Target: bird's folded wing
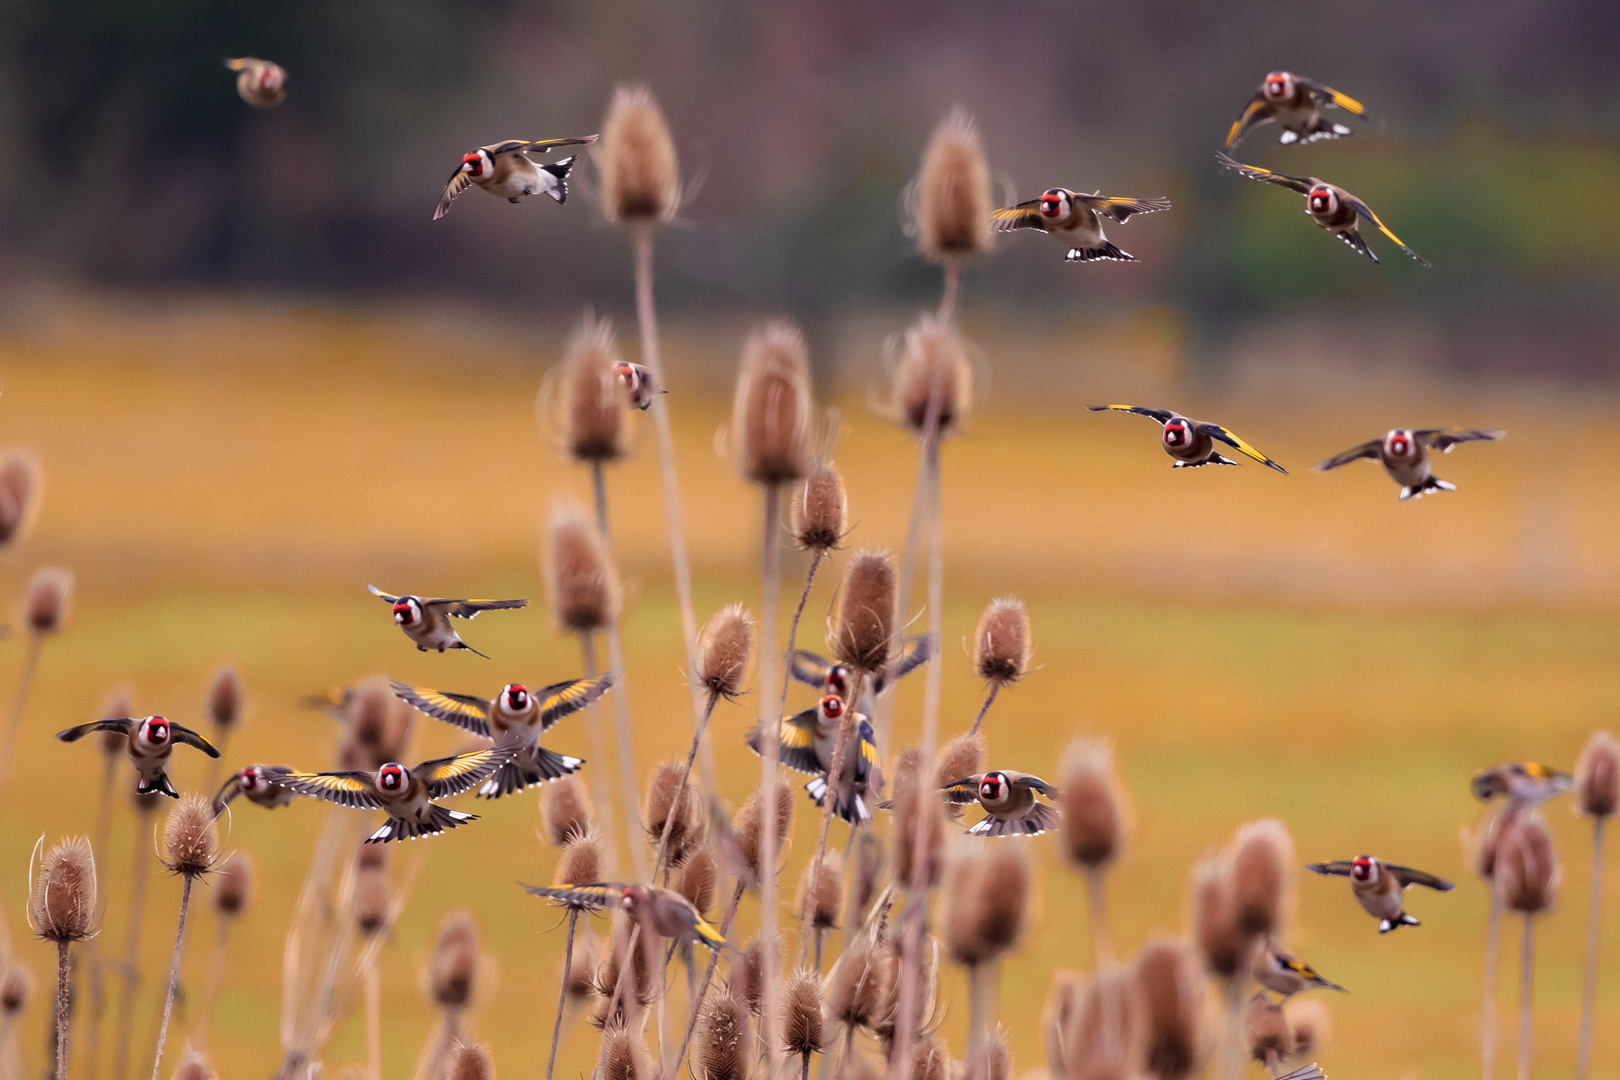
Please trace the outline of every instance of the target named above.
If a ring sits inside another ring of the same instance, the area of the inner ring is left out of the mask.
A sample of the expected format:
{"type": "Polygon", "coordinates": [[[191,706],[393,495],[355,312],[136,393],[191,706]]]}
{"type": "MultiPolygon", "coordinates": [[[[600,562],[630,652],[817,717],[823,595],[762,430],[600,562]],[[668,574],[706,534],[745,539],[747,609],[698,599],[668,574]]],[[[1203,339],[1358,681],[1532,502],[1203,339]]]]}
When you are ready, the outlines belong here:
{"type": "Polygon", "coordinates": [[[1013,781],[1013,786],[1018,787],[1028,788],[1049,799],[1056,799],[1060,793],[1055,788],[1040,778],[1026,774],[1013,781]]]}
{"type": "Polygon", "coordinates": [[[977,801],[980,776],[970,776],[955,780],[942,786],[941,793],[946,802],[956,805],[964,805],[977,801]]]}
{"type": "Polygon", "coordinates": [[[1296,81],[1305,86],[1317,97],[1356,116],[1367,119],[1368,115],[1363,105],[1358,101],[1324,84],[1296,77],[1296,81]]]}
{"type": "Polygon", "coordinates": [[[1036,199],[1021,203],[1009,208],[1002,208],[995,210],[992,216],[995,231],[1002,232],[1028,228],[1038,229],[1044,227],[1040,211],[1040,201],[1036,199]]]}

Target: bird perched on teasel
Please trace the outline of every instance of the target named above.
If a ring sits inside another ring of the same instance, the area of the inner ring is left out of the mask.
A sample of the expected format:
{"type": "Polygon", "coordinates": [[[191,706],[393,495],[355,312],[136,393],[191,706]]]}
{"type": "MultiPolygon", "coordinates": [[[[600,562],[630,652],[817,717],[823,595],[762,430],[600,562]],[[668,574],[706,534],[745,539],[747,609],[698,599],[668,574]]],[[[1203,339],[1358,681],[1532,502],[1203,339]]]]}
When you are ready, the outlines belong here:
{"type": "Polygon", "coordinates": [[[1237,120],[1231,126],[1224,147],[1230,151],[1252,130],[1275,121],[1282,129],[1279,142],[1285,145],[1309,143],[1321,139],[1335,139],[1353,134],[1349,127],[1323,118],[1322,109],[1337,108],[1364,120],[1369,119],[1363,104],[1332,88],[1286,71],[1274,71],[1268,74],[1237,120]]]}
{"type": "Polygon", "coordinates": [[[1257,944],[1251,961],[1250,974],[1263,987],[1280,995],[1284,1001],[1299,993],[1318,988],[1322,988],[1345,992],[1344,988],[1322,977],[1313,967],[1300,961],[1282,949],[1271,938],[1263,938],[1257,944]]]}
{"type": "Polygon", "coordinates": [[[1325,472],[1362,458],[1379,460],[1393,480],[1402,486],[1400,501],[1418,498],[1431,491],[1456,491],[1455,485],[1434,477],[1430,470],[1430,449],[1450,453],[1457,444],[1474,441],[1497,441],[1505,437],[1506,431],[1473,429],[1393,429],[1381,439],[1374,439],[1336,455],[1315,466],[1316,471],[1325,472]]]}
{"type": "Polygon", "coordinates": [[[1106,239],[1102,226],[1105,219],[1122,224],[1132,216],[1170,209],[1169,198],[1161,197],[1144,199],[1084,194],[1055,186],[1035,199],[997,210],[992,214],[996,232],[1037,229],[1057,236],[1070,246],[1065,258],[1067,262],[1116,261],[1139,261],[1106,239]]]}
{"type": "Polygon", "coordinates": [[[374,773],[355,771],[274,773],[273,779],[295,793],[358,809],[381,809],[389,815],[387,821],[367,838],[366,843],[383,843],[436,834],[476,819],[476,815],[447,810],[434,801],[459,794],[480,783],[512,760],[522,749],[515,741],[473,752],[425,761],[409,769],[396,762],[385,763],[374,773]]]}
{"type": "Polygon", "coordinates": [[[1480,801],[1489,801],[1499,796],[1506,796],[1514,809],[1533,806],[1549,800],[1570,789],[1575,782],[1573,774],[1532,762],[1505,762],[1481,771],[1472,780],[1472,792],[1480,801]]]}
{"type": "Polygon", "coordinates": [[[501,600],[434,598],[411,595],[396,596],[386,593],[369,584],[368,589],[375,595],[392,606],[394,621],[416,645],[419,651],[437,651],[442,653],[449,649],[463,649],[488,659],[485,655],[464,642],[450,622],[451,617],[472,620],[482,611],[520,609],[527,606],[527,599],[501,600]]]}
{"type": "Polygon", "coordinates": [[[1174,468],[1195,468],[1210,464],[1234,465],[1238,463],[1218,453],[1214,444],[1221,443],[1287,476],[1287,470],[1221,425],[1194,420],[1173,411],[1120,404],[1089,406],[1090,411],[1119,411],[1147,416],[1162,425],[1162,443],[1166,453],[1175,459],[1174,468]]]}
{"type": "Polygon", "coordinates": [[[1061,815],[1056,808],[1039,801],[1038,796],[1055,800],[1059,795],[1058,790],[1036,776],[1009,770],[995,770],[958,779],[943,785],[941,789],[946,801],[954,805],[964,805],[977,801],[987,816],[967,830],[968,835],[991,837],[1014,835],[1036,836],[1055,826],[1061,815]]]}
{"type": "Polygon", "coordinates": [[[541,140],[507,140],[468,151],[446,184],[433,216],[436,221],[447,213],[453,200],[474,184],[515,204],[528,195],[544,193],[560,204],[566,201],[568,176],[575,160],[574,155],[544,164],[533,161],[529,154],[546,154],[556,147],[588,144],[596,141],[596,134],[584,137],[541,140]]]}
{"type": "MultiPolygon", "coordinates": [[[[811,650],[795,649],[790,658],[790,671],[795,680],[820,690],[825,695],[834,695],[847,700],[853,671],[848,665],[834,662],[811,650]]],[[[903,642],[900,661],[896,666],[894,677],[896,681],[928,661],[938,652],[938,642],[931,635],[923,634],[908,638],[903,642]]],[[[890,687],[887,669],[879,669],[862,692],[863,703],[870,697],[882,696],[890,687]]]]}
{"type": "Polygon", "coordinates": [[[531,692],[521,683],[506,684],[493,700],[395,683],[391,685],[397,696],[427,715],[499,743],[514,741],[522,747],[521,752],[480,786],[479,797],[494,799],[573,773],[585,763],[583,759],[563,755],[539,745],[539,736],[561,719],[597,700],[612,684],[611,672],[595,676],[562,681],[531,692]]]}
{"type": "Polygon", "coordinates": [[[631,404],[638,410],[647,411],[657,396],[668,392],[658,382],[653,372],[643,365],[625,361],[618,361],[613,364],[614,371],[629,395],[631,404]]]}
{"type": "MultiPolygon", "coordinates": [[[[827,778],[840,725],[845,722],[847,707],[842,697],[827,693],[816,706],[783,719],[778,726],[780,763],[786,767],[813,776],[804,788],[818,807],[822,805],[827,792],[827,778]]],[[[856,737],[846,739],[845,759],[840,772],[840,791],[836,794],[833,810],[843,821],[867,823],[871,816],[864,797],[881,784],[874,782],[878,762],[874,732],[867,717],[857,711],[854,715],[856,737]]],[[[746,742],[756,754],[763,754],[764,729],[757,724],[746,742]]]]}
{"type": "Polygon", "coordinates": [[[175,744],[184,744],[197,748],[212,758],[219,758],[219,752],[209,741],[197,732],[159,716],[154,715],[140,719],[124,718],[106,719],[72,727],[58,733],[56,737],[61,741],[69,743],[77,741],[87,734],[100,731],[117,732],[126,736],[128,755],[139,776],[136,795],[159,793],[178,799],[179,795],[165,773],[166,766],[175,744]]]}
{"type": "Polygon", "coordinates": [[[1402,926],[1418,926],[1420,921],[1404,911],[1403,894],[1412,884],[1448,893],[1454,886],[1452,882],[1422,871],[1382,861],[1374,857],[1363,855],[1349,860],[1338,860],[1307,865],[1306,869],[1321,875],[1349,877],[1355,899],[1368,914],[1379,920],[1379,934],[1388,933],[1402,926]]]}
{"type": "Polygon", "coordinates": [[[250,765],[231,775],[220,788],[212,803],[215,814],[220,814],[237,796],[243,796],[256,805],[269,809],[276,809],[290,804],[295,797],[295,792],[276,781],[279,775],[295,771],[289,766],[250,765]]]}
{"type": "Polygon", "coordinates": [[[257,108],[269,109],[279,105],[286,99],[287,72],[276,63],[258,58],[227,58],[224,63],[227,68],[238,73],[236,84],[238,93],[244,102],[257,108]]]}
{"type": "Polygon", "coordinates": [[[566,907],[595,911],[617,907],[625,911],[630,918],[660,936],[683,945],[700,942],[715,950],[725,946],[725,938],[704,919],[693,905],[678,893],[672,890],[636,884],[606,882],[564,887],[534,886],[518,883],[531,895],[553,900],[566,907]]]}
{"type": "Polygon", "coordinates": [[[1221,165],[1253,180],[1286,188],[1306,196],[1306,212],[1319,227],[1336,235],[1348,245],[1377,263],[1378,257],[1367,245],[1359,230],[1359,219],[1364,218],[1425,268],[1433,265],[1408,246],[1386,226],[1366,202],[1344,189],[1315,177],[1297,177],[1238,162],[1219,151],[1216,158],[1221,165]]]}

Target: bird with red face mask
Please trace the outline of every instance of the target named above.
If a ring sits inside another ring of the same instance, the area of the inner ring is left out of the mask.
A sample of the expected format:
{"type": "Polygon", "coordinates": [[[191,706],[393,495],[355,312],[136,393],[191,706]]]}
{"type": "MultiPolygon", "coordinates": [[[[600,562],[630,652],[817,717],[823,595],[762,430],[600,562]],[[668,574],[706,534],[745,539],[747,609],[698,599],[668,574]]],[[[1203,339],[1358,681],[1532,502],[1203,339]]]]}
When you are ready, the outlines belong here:
{"type": "Polygon", "coordinates": [[[1234,465],[1239,464],[1217,453],[1214,445],[1219,442],[1287,476],[1287,470],[1221,425],[1197,421],[1173,411],[1120,404],[1089,406],[1090,411],[1118,411],[1147,416],[1162,425],[1162,446],[1174,460],[1174,468],[1194,468],[1212,464],[1234,465]]]}
{"type": "Polygon", "coordinates": [[[1348,877],[1357,901],[1368,914],[1379,920],[1379,934],[1388,933],[1402,926],[1418,926],[1420,921],[1404,911],[1403,895],[1408,886],[1419,885],[1441,892],[1449,892],[1454,887],[1453,883],[1428,873],[1403,866],[1384,862],[1374,857],[1364,855],[1348,860],[1338,860],[1307,865],[1306,869],[1321,875],[1348,877]]]}
{"type": "Polygon", "coordinates": [[[56,737],[63,742],[75,742],[90,733],[100,731],[119,732],[127,737],[127,754],[139,777],[135,793],[142,795],[157,793],[180,798],[164,771],[175,744],[190,745],[217,759],[221,754],[208,740],[193,730],[154,715],[139,720],[131,718],[111,718],[80,725],[59,732],[56,737]]]}
{"type": "Polygon", "coordinates": [[[1385,225],[1367,203],[1343,188],[1315,177],[1297,177],[1238,162],[1223,153],[1217,152],[1217,160],[1222,166],[1253,180],[1289,189],[1306,196],[1306,213],[1317,226],[1337,236],[1349,246],[1377,263],[1378,259],[1360,233],[1359,222],[1365,219],[1425,268],[1433,265],[1408,246],[1385,225]]]}
{"type": "Polygon", "coordinates": [[[572,156],[553,162],[537,163],[529,155],[543,155],[558,147],[589,144],[597,140],[596,134],[584,137],[541,140],[507,140],[468,151],[446,184],[433,216],[436,221],[448,212],[452,201],[471,186],[476,185],[515,204],[528,195],[544,193],[560,204],[566,201],[568,176],[575,160],[572,156]]]}
{"type": "Polygon", "coordinates": [[[373,585],[367,585],[371,593],[391,605],[394,621],[416,645],[419,651],[437,651],[442,653],[449,649],[468,650],[487,659],[485,655],[464,642],[450,622],[451,617],[472,620],[482,611],[520,609],[527,606],[527,599],[501,600],[436,598],[413,595],[394,595],[385,593],[373,585]]]}
{"type": "MultiPolygon", "coordinates": [[[[843,698],[829,693],[814,707],[782,719],[778,724],[779,760],[783,766],[813,776],[804,788],[818,807],[822,805],[828,791],[828,776],[840,726],[849,721],[856,726],[848,739],[832,811],[847,822],[867,823],[871,819],[865,796],[881,789],[875,738],[869,719],[862,713],[848,711],[843,698]]],[[[762,726],[756,725],[746,743],[757,754],[762,754],[766,733],[762,726]]]]}
{"type": "Polygon", "coordinates": [[[236,797],[243,796],[256,805],[269,809],[276,809],[290,804],[295,796],[294,792],[276,781],[276,776],[294,771],[290,766],[250,765],[231,775],[220,788],[213,801],[213,808],[216,815],[221,814],[236,797]]]}
{"type": "Polygon", "coordinates": [[[1337,108],[1364,120],[1369,118],[1360,102],[1332,88],[1286,71],[1275,71],[1268,74],[1237,120],[1231,126],[1225,145],[1229,150],[1255,128],[1275,121],[1283,129],[1278,141],[1285,145],[1309,143],[1321,139],[1335,139],[1353,134],[1349,127],[1322,117],[1322,109],[1337,108]]]}
{"type": "Polygon", "coordinates": [[[1402,486],[1399,501],[1420,498],[1427,492],[1456,490],[1455,485],[1431,476],[1429,450],[1449,453],[1457,444],[1474,441],[1497,441],[1505,437],[1506,431],[1473,429],[1394,429],[1380,439],[1374,439],[1329,458],[1314,467],[1316,471],[1326,472],[1362,458],[1379,460],[1393,480],[1402,486]]]}
{"type": "MultiPolygon", "coordinates": [[[[853,672],[848,665],[833,662],[811,650],[795,649],[790,657],[790,674],[794,680],[817,689],[824,695],[833,695],[848,701],[853,672]]],[[[938,652],[936,639],[926,633],[907,638],[902,645],[901,657],[892,674],[895,681],[921,666],[938,652]]],[[[869,709],[874,698],[881,696],[890,689],[889,670],[881,669],[862,688],[860,707],[863,711],[869,709]]]]}
{"type": "Polygon", "coordinates": [[[1037,795],[1049,799],[1057,799],[1059,792],[1040,778],[1010,770],[994,770],[977,775],[956,779],[942,786],[941,790],[947,802],[962,806],[977,801],[987,816],[966,831],[971,835],[987,837],[1009,836],[1036,836],[1055,826],[1059,818],[1059,810],[1039,801],[1037,795]]]}
{"type": "Polygon", "coordinates": [[[494,799],[576,772],[586,762],[539,746],[539,735],[563,718],[596,701],[612,684],[611,672],[595,676],[562,681],[532,692],[519,682],[505,685],[493,700],[396,683],[391,686],[397,696],[427,715],[499,743],[515,741],[522,751],[493,774],[479,789],[478,797],[494,799]]]}
{"type": "Polygon", "coordinates": [[[995,232],[1036,229],[1055,235],[1069,245],[1066,262],[1115,261],[1137,261],[1134,257],[1108,241],[1103,231],[1104,218],[1123,225],[1131,216],[1170,209],[1170,200],[1163,197],[1145,199],[1084,194],[1059,187],[1046,190],[1039,198],[997,210],[992,214],[995,232]]]}
{"type": "Polygon", "coordinates": [[[643,365],[624,361],[618,361],[613,364],[613,370],[628,394],[632,407],[645,412],[649,408],[657,396],[669,392],[662,388],[653,372],[643,365]]]}
{"type": "Polygon", "coordinates": [[[240,97],[248,104],[257,108],[272,108],[282,103],[286,96],[287,72],[275,62],[250,57],[225,59],[225,66],[231,70],[238,72],[237,89],[240,97]]]}

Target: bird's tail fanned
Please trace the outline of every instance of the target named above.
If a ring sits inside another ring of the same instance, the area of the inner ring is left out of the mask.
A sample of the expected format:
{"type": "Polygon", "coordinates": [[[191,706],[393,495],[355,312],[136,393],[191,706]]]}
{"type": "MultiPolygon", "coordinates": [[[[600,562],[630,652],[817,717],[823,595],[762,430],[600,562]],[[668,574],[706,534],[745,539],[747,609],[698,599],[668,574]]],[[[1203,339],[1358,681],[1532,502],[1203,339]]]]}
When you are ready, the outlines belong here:
{"type": "Polygon", "coordinates": [[[157,793],[177,799],[181,797],[165,773],[159,773],[157,777],[149,781],[143,777],[139,779],[136,788],[136,794],[143,795],[157,793]]]}
{"type": "Polygon", "coordinates": [[[477,793],[479,798],[494,799],[521,791],[531,786],[568,775],[579,770],[585,762],[581,759],[561,754],[542,747],[534,747],[501,767],[482,784],[477,793]]]}
{"type": "Polygon", "coordinates": [[[476,820],[476,816],[446,809],[437,805],[431,805],[426,820],[422,821],[391,817],[367,839],[365,843],[384,843],[394,840],[405,840],[437,834],[457,827],[469,821],[476,820]]]}
{"type": "MultiPolygon", "coordinates": [[[[847,799],[843,797],[835,798],[833,809],[834,814],[847,823],[869,824],[871,818],[870,811],[861,794],[857,791],[850,791],[847,799]]],[[[828,790],[825,774],[815,777],[805,784],[804,788],[818,807],[822,806],[828,790]]]]}
{"type": "Polygon", "coordinates": [[[1455,485],[1431,476],[1419,483],[1403,487],[1399,497],[1400,501],[1407,501],[1411,499],[1421,499],[1425,493],[1435,491],[1456,491],[1455,485]]]}
{"type": "Polygon", "coordinates": [[[1317,1063],[1313,1062],[1307,1065],[1302,1066],[1277,1078],[1277,1080],[1326,1080],[1324,1071],[1317,1063]]]}
{"type": "Polygon", "coordinates": [[[567,180],[576,158],[574,155],[569,157],[539,165],[541,169],[555,178],[555,186],[547,193],[559,204],[565,203],[568,191],[567,180]]]}
{"type": "Polygon", "coordinates": [[[1089,248],[1071,248],[1066,255],[1066,262],[1117,261],[1139,261],[1133,256],[1119,248],[1111,242],[1104,240],[1100,246],[1089,248]]]}

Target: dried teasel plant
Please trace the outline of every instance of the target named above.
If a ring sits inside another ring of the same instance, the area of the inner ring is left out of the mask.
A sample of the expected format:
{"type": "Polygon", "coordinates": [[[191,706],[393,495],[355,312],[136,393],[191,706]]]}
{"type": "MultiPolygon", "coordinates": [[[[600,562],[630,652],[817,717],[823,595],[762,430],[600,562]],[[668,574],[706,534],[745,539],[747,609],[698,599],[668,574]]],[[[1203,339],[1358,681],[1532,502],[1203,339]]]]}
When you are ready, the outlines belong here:
{"type": "Polygon", "coordinates": [[[918,176],[908,194],[910,224],[920,255],[945,267],[945,290],[939,317],[946,322],[954,321],[961,261],[989,250],[992,243],[992,207],[989,171],[976,125],[967,112],[958,106],[935,128],[927,144],[918,176]]]}
{"type": "Polygon", "coordinates": [[[173,1004],[179,991],[179,973],[190,898],[193,884],[197,879],[213,871],[219,856],[216,820],[210,800],[188,792],[170,814],[164,828],[164,864],[171,872],[182,876],[182,888],[177,929],[151,1080],[158,1079],[173,1004]]]}
{"type": "Polygon", "coordinates": [[[1144,946],[1132,965],[1130,976],[1141,1006],[1145,1074],[1155,1080],[1187,1080],[1201,1069],[1208,1050],[1205,1017],[1206,985],[1199,958],[1188,945],[1161,937],[1144,946]]]}
{"type": "MultiPolygon", "coordinates": [[[[582,830],[564,830],[563,852],[556,869],[554,880],[555,886],[564,887],[594,884],[607,879],[602,840],[588,825],[582,830]]],[[[552,1079],[565,1009],[569,995],[575,992],[573,963],[577,923],[582,909],[571,905],[567,915],[567,927],[562,975],[559,981],[559,998],[547,1067],[547,1080],[552,1079]]]]}
{"type": "Polygon", "coordinates": [[[1122,785],[1117,778],[1111,743],[1104,739],[1076,739],[1064,752],[1061,768],[1059,808],[1061,812],[1060,837],[1069,860],[1085,872],[1093,954],[1099,969],[1113,960],[1106,905],[1105,870],[1118,856],[1123,845],[1127,813],[1122,785]]]}
{"type": "Polygon", "coordinates": [[[727,993],[713,996],[704,1004],[690,1069],[696,1080],[748,1080],[752,1062],[749,1027],[749,1015],[746,1004],[727,993]]]}
{"type": "Polygon", "coordinates": [[[217,933],[213,947],[204,993],[192,1036],[199,1044],[205,1045],[212,1007],[227,972],[227,952],[231,927],[247,910],[254,894],[255,871],[251,853],[240,851],[231,855],[219,864],[212,891],[212,904],[217,916],[217,933]]]}
{"type": "Polygon", "coordinates": [[[451,1050],[464,1036],[464,1014],[471,1005],[478,987],[483,964],[481,931],[471,912],[463,909],[446,912],[440,919],[426,970],[426,986],[430,999],[441,1011],[437,1034],[431,1034],[424,1050],[429,1075],[439,1076],[451,1050]]]}
{"type": "Polygon", "coordinates": [[[19,542],[27,537],[37,516],[43,487],[43,475],[37,459],[31,454],[16,450],[8,450],[0,461],[0,547],[19,542]]]}
{"type": "MultiPolygon", "coordinates": [[[[941,786],[966,778],[981,774],[988,751],[987,739],[982,733],[970,730],[947,741],[936,755],[934,772],[941,786]]],[[[957,820],[961,813],[961,805],[950,803],[943,808],[952,821],[957,820]]]]}
{"type": "Polygon", "coordinates": [[[563,776],[542,787],[540,802],[543,831],[546,838],[553,845],[563,847],[576,837],[585,835],[591,831],[593,811],[589,794],[582,782],[571,776],[563,776]]]}
{"type": "Polygon", "coordinates": [[[648,1060],[639,1030],[630,1025],[616,1023],[604,1029],[597,1065],[596,1080],[656,1080],[658,1073],[653,1064],[648,1060]]]}
{"type": "Polygon", "coordinates": [[[1231,869],[1236,913],[1240,929],[1249,936],[1277,936],[1282,933],[1290,895],[1291,869],[1295,861],[1293,841],[1286,827],[1277,819],[1270,818],[1241,825],[1234,842],[1231,869]]]}
{"type": "Polygon", "coordinates": [[[214,728],[214,742],[222,757],[210,761],[207,787],[217,787],[219,770],[230,735],[241,723],[244,705],[244,694],[240,672],[235,665],[229,663],[222,666],[211,680],[206,703],[206,710],[214,728]]]}
{"type": "Polygon", "coordinates": [[[57,567],[45,567],[36,571],[30,582],[23,604],[22,622],[30,632],[29,641],[17,687],[3,747],[0,751],[0,782],[8,775],[15,750],[16,741],[45,639],[59,632],[66,623],[71,603],[74,581],[72,573],[57,567]]]}
{"type": "Polygon", "coordinates": [[[1575,769],[1575,800],[1578,811],[1592,820],[1592,862],[1587,941],[1584,965],[1582,1009],[1577,1062],[1577,1080],[1586,1080],[1590,1070],[1591,1048],[1601,936],[1601,917],[1604,871],[1603,848],[1604,824],[1620,807],[1620,741],[1609,731],[1599,730],[1592,733],[1582,751],[1575,769]]]}
{"type": "Polygon", "coordinates": [[[30,914],[32,925],[40,937],[56,944],[58,957],[58,984],[54,1024],[55,1040],[56,1080],[65,1080],[70,1016],[69,975],[69,945],[87,940],[96,932],[97,877],[93,854],[88,840],[82,837],[70,837],[55,844],[46,852],[32,880],[30,914]]]}
{"type": "Polygon", "coordinates": [[[602,466],[626,455],[634,411],[618,365],[622,364],[611,322],[587,313],[569,339],[564,354],[561,396],[563,444],[567,455],[575,462],[592,468],[593,488],[604,484],[602,466]]]}
{"type": "Polygon", "coordinates": [[[690,853],[704,842],[706,825],[701,793],[687,781],[686,768],[679,764],[666,762],[656,767],[648,786],[643,819],[648,840],[659,845],[658,857],[654,863],[654,875],[666,865],[678,869],[690,853]]]}
{"type": "Polygon", "coordinates": [[[1028,861],[1021,849],[1006,845],[990,845],[961,838],[953,845],[947,865],[944,887],[943,939],[950,958],[968,968],[970,1002],[968,1044],[971,1051],[993,1035],[996,1019],[995,994],[999,979],[999,960],[1021,938],[1028,913],[1032,883],[1028,861]]]}
{"type": "Polygon", "coordinates": [[[1494,884],[1506,908],[1522,915],[1523,927],[1520,962],[1520,1014],[1518,1080],[1529,1080],[1531,1069],[1534,970],[1535,966],[1534,931],[1536,918],[1550,910],[1554,905],[1561,875],[1550,832],[1539,815],[1533,812],[1522,812],[1505,828],[1498,849],[1494,871],[1494,884]]]}
{"type": "Polygon", "coordinates": [[[1012,1062],[1010,1052],[1002,1034],[996,1034],[983,1040],[967,1054],[962,1074],[964,1080],[1010,1080],[1012,1073],[1012,1062]]]}
{"type": "Polygon", "coordinates": [[[801,964],[813,942],[813,970],[820,972],[822,964],[822,951],[826,932],[838,928],[842,896],[843,868],[841,858],[829,850],[821,859],[806,863],[799,884],[795,905],[802,926],[808,929],[808,933],[801,933],[801,964]]]}
{"type": "Polygon", "coordinates": [[[1061,1036],[1062,1072],[1066,1080],[1135,1080],[1141,1069],[1142,1026],[1139,1001],[1133,992],[1128,974],[1118,971],[1105,971],[1099,973],[1085,986],[1061,1036]]]}
{"type": "Polygon", "coordinates": [[[495,1071],[489,1049],[486,1045],[470,1043],[458,1040],[451,1048],[446,1056],[442,1074],[443,1080],[495,1080],[495,1071]]]}
{"type": "Polygon", "coordinates": [[[1029,614],[1023,601],[1008,597],[994,600],[983,611],[974,632],[973,645],[973,661],[976,672],[988,685],[985,699],[970,730],[971,734],[977,734],[988,711],[1002,688],[1020,680],[1028,672],[1033,652],[1033,642],[1029,614]]]}
{"type": "Polygon", "coordinates": [[[1273,1076],[1277,1076],[1281,1070],[1282,1061],[1292,1053],[1294,1039],[1281,1006],[1262,993],[1256,993],[1248,1002],[1244,1022],[1244,1048],[1249,1059],[1261,1064],[1273,1076]]]}
{"type": "Polygon", "coordinates": [[[822,1051],[826,1037],[825,1025],[826,1015],[820,979],[809,969],[799,969],[786,983],[782,1006],[781,1028],[783,1044],[788,1054],[800,1056],[802,1065],[801,1080],[808,1080],[811,1056],[822,1051]]]}

